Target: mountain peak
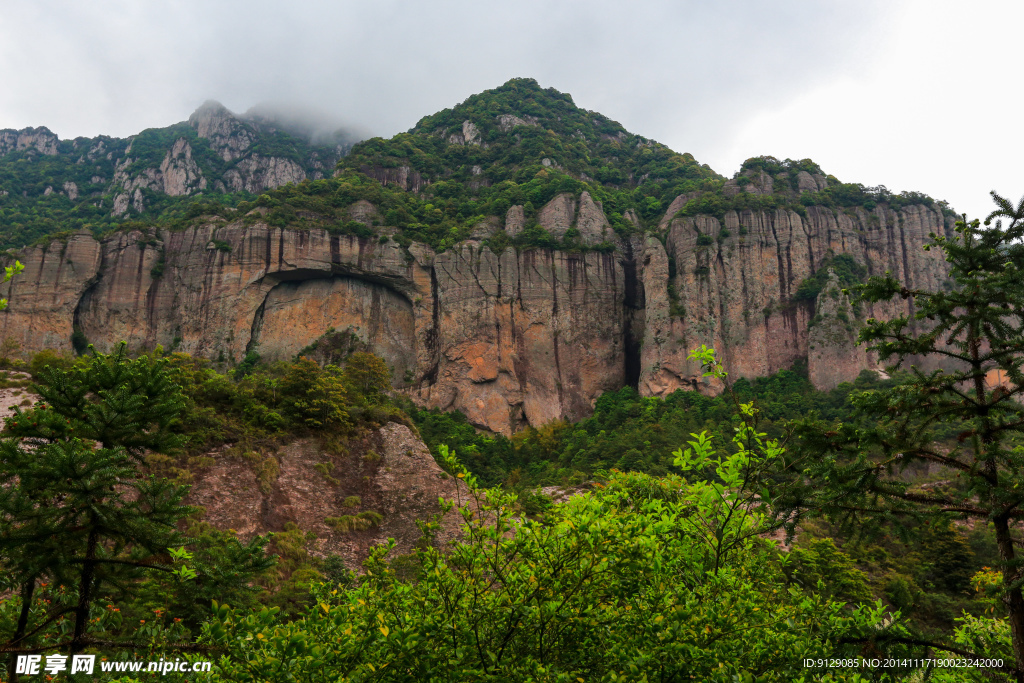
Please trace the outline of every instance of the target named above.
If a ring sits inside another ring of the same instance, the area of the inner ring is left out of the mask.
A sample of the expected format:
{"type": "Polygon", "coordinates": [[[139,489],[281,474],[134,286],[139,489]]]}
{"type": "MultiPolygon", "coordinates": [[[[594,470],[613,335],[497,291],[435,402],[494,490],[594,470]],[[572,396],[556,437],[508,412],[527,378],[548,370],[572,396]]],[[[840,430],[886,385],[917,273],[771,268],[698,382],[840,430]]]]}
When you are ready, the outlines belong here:
{"type": "Polygon", "coordinates": [[[646,138],[629,133],[622,125],[599,113],[577,107],[571,96],[552,88],[543,88],[532,78],[514,78],[496,88],[473,95],[460,104],[421,119],[414,128],[387,141],[378,138],[358,144],[344,163],[355,169],[407,167],[428,183],[448,180],[480,187],[511,180],[524,183],[536,174],[550,172],[617,188],[648,186],[651,192],[671,199],[682,192],[696,189],[705,180],[718,180],[719,176],[688,154],[680,154],[646,138]]]}

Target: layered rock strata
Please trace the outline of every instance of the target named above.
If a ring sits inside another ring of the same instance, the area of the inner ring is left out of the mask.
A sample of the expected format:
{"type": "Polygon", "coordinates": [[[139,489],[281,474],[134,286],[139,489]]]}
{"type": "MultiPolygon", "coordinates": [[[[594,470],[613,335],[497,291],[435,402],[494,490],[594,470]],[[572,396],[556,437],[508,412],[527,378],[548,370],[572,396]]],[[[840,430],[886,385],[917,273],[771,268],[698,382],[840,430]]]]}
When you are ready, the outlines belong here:
{"type": "MultiPolygon", "coordinates": [[[[836,213],[819,207],[808,207],[805,217],[791,211],[726,213],[723,222],[707,216],[673,218],[666,226],[664,246],[654,237],[646,239],[637,262],[646,297],[640,390],[647,395],[665,395],[679,388],[695,387],[704,382],[699,365],[686,359],[689,351],[703,343],[718,349],[732,376],[754,377],[770,374],[808,356],[808,336],[815,304],[793,299],[801,282],[815,272],[832,255],[847,254],[866,267],[869,275],[891,273],[911,288],[937,289],[946,278],[946,265],[939,251],[923,251],[929,233],[943,234],[952,227],[939,211],[922,206],[908,206],[897,212],[880,206],[870,213],[860,209],[836,213]]],[[[901,301],[864,307],[863,316],[884,319],[911,312],[910,302],[901,301]]],[[[858,362],[841,378],[851,381],[860,371],[858,362]]],[[[808,359],[813,377],[816,357],[808,359]]]]}
{"type": "MultiPolygon", "coordinates": [[[[537,220],[551,231],[576,229],[585,243],[617,242],[615,251],[564,252],[542,249],[492,251],[477,241],[466,241],[441,254],[415,243],[408,250],[386,236],[372,239],[219,220],[201,223],[182,231],[117,233],[100,241],[85,233],[25,250],[19,256],[27,269],[1,291],[11,304],[0,316],[0,339],[12,337],[26,354],[46,348],[70,351],[75,330],[104,351],[125,339],[133,348],[162,346],[217,360],[238,361],[252,350],[269,359],[291,358],[330,330],[351,334],[390,363],[397,386],[425,406],[461,410],[479,427],[507,434],[525,425],[584,417],[601,393],[632,383],[645,395],[663,396],[679,388],[713,391],[687,353],[702,343],[718,349],[732,376],[764,376],[807,357],[812,378],[823,388],[854,378],[868,363],[845,340],[829,352],[824,342],[812,342],[815,302],[794,300],[799,285],[833,255],[848,254],[874,275],[889,271],[912,287],[938,288],[947,271],[939,253],[922,250],[929,233],[948,230],[942,213],[924,206],[839,212],[810,207],[803,216],[791,211],[726,213],[723,218],[677,216],[685,196],[672,203],[659,231],[621,241],[614,235],[600,205],[585,193],[578,197],[562,194],[538,212],[537,220]]],[[[480,235],[523,229],[523,208],[511,207],[505,220],[482,224],[480,235]]],[[[885,307],[864,306],[863,315],[884,319],[910,310],[903,300],[885,307]]],[[[362,202],[350,212],[363,218],[374,215],[374,206],[362,202]]]]}

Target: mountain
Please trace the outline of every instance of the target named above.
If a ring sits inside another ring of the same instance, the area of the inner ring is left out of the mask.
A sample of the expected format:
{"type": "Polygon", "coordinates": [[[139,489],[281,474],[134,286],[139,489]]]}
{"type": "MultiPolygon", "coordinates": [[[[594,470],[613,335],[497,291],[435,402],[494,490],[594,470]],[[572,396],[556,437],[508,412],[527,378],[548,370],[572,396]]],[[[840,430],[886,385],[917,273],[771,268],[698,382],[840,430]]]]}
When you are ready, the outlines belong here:
{"type": "Polygon", "coordinates": [[[25,245],[42,236],[70,229],[88,229],[96,233],[116,227],[126,219],[173,219],[199,198],[231,206],[243,199],[287,183],[330,176],[338,160],[350,149],[355,140],[343,130],[327,135],[286,119],[273,110],[255,109],[243,115],[235,115],[217,102],[207,101],[187,121],[164,128],[149,129],[124,140],[106,136],[61,140],[45,127],[0,131],[0,248],[25,245]]]}
{"type": "MultiPolygon", "coordinates": [[[[203,171],[207,194],[177,195],[178,208],[101,235],[87,229],[52,237],[17,253],[27,270],[3,289],[11,304],[0,316],[0,338],[12,337],[26,354],[47,347],[70,351],[90,342],[105,350],[124,338],[135,348],[161,345],[229,364],[255,353],[268,361],[304,354],[323,359],[366,347],[388,360],[397,387],[423,406],[462,410],[476,426],[498,432],[588,415],[599,394],[629,384],[645,395],[665,396],[678,388],[717,392],[686,354],[701,343],[718,348],[733,376],[762,376],[806,359],[814,383],[826,389],[875,365],[853,340],[856,317],[885,318],[910,311],[906,305],[854,308],[838,287],[888,270],[912,286],[937,287],[947,275],[939,254],[921,249],[930,234],[951,232],[954,213],[925,195],[842,183],[809,160],[750,159],[732,179],[573,103],[569,96],[520,78],[423,120],[407,133],[356,143],[331,174],[286,184],[230,206],[211,200],[210,182],[232,188],[242,160],[285,159],[285,155],[257,154],[247,131],[215,106],[204,107],[185,124],[195,135],[165,134],[167,169],[188,156],[172,154],[177,145],[215,150],[226,166],[219,176],[203,171]]],[[[111,203],[139,188],[145,201],[150,175],[125,163],[111,203]]],[[[161,176],[187,179],[175,187],[198,187],[199,176],[186,171],[161,176]]]]}

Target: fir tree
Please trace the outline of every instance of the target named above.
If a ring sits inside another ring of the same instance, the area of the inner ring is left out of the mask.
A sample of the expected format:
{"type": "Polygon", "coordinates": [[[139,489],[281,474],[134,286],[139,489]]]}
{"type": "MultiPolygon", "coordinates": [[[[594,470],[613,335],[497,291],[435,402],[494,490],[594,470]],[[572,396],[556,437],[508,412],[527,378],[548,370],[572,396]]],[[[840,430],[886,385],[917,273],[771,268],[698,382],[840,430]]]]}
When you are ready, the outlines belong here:
{"type": "Polygon", "coordinates": [[[863,392],[853,399],[859,418],[839,425],[809,419],[798,425],[789,449],[798,456],[790,465],[799,475],[780,513],[820,514],[852,531],[863,532],[886,522],[899,531],[908,518],[943,527],[956,518],[992,524],[1001,559],[1003,594],[1012,634],[1015,680],[1024,682],[1024,598],[1021,591],[1022,575],[1020,521],[1024,516],[1024,404],[1024,373],[1024,198],[1016,207],[993,192],[998,207],[984,223],[959,221],[952,235],[934,235],[925,249],[941,249],[950,267],[949,285],[935,291],[908,288],[890,275],[874,277],[858,289],[866,301],[879,302],[900,298],[912,300],[916,329],[908,315],[885,321],[870,319],[859,337],[885,361],[910,371],[910,379],[892,388],[863,392]],[[905,470],[921,463],[944,471],[950,481],[946,487],[921,488],[910,485],[905,470]],[[923,357],[942,367],[928,372],[909,364],[923,357]]]}
{"type": "MultiPolygon", "coordinates": [[[[40,372],[35,390],[43,399],[32,408],[7,419],[7,432],[13,436],[0,443],[0,555],[7,588],[19,590],[21,607],[16,626],[0,650],[14,654],[62,649],[75,652],[100,641],[90,631],[92,605],[98,598],[115,593],[130,597],[141,590],[156,591],[165,602],[179,610],[195,629],[213,599],[247,592],[249,580],[273,563],[264,556],[265,539],[258,537],[247,544],[209,532],[198,541],[183,534],[178,524],[194,510],[182,503],[189,487],[145,473],[145,454],[174,452],[182,441],[175,431],[184,403],[180,387],[170,379],[165,359],[154,357],[128,358],[124,344],[113,354],[95,353],[69,368],[47,367],[40,372]],[[47,579],[73,587],[71,603],[54,605],[44,616],[29,620],[36,585],[47,579]],[[41,643],[38,635],[54,629],[63,619],[67,636],[41,643]],[[166,577],[154,585],[153,574],[166,577]]],[[[106,640],[103,644],[131,646],[106,640]]]]}

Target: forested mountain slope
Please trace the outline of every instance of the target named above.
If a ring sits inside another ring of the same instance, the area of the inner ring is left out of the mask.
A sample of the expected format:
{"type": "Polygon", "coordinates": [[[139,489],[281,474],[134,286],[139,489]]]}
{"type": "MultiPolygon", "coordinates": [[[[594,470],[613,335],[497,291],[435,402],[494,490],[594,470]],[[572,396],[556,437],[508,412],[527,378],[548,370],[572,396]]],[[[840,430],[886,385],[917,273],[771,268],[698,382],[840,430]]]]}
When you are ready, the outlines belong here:
{"type": "Polygon", "coordinates": [[[198,196],[230,206],[261,191],[304,179],[330,176],[337,162],[356,140],[346,131],[316,136],[289,121],[278,121],[272,114],[255,111],[237,116],[215,101],[207,101],[186,121],[163,128],[148,129],[126,139],[103,136],[62,140],[45,127],[0,130],[0,247],[21,247],[42,236],[70,229],[85,228],[95,232],[117,227],[125,219],[182,217],[198,196]]]}

